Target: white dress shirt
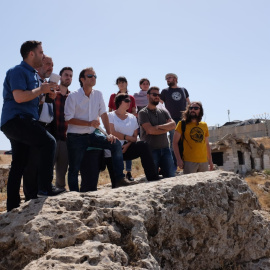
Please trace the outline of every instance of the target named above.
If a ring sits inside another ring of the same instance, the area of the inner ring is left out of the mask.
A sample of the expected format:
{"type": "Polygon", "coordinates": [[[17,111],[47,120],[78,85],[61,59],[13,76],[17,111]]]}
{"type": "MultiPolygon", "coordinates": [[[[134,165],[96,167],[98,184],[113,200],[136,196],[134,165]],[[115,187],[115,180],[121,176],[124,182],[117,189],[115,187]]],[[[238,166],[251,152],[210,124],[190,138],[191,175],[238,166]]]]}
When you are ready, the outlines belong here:
{"type": "MultiPolygon", "coordinates": [[[[68,121],[73,118],[88,121],[97,120],[104,113],[106,113],[106,107],[104,101],[103,96],[101,92],[93,89],[89,97],[85,95],[83,88],[82,88],[70,93],[66,100],[65,105],[64,114],[65,112],[65,120],[68,121]]],[[[95,131],[94,127],[83,126],[68,124],[67,133],[74,133],[83,134],[87,133],[89,134],[95,131]]]]}
{"type": "MultiPolygon", "coordinates": [[[[41,113],[40,114],[39,121],[48,124],[52,122],[54,117],[53,117],[53,104],[51,103],[46,103],[45,100],[46,95],[44,93],[41,98],[40,96],[42,103],[43,101],[41,113]],[[52,114],[50,114],[50,112],[51,110],[52,114]],[[49,111],[49,107],[50,107],[50,111],[49,111]]],[[[37,74],[37,77],[39,84],[40,87],[41,85],[44,80],[37,74]]]]}

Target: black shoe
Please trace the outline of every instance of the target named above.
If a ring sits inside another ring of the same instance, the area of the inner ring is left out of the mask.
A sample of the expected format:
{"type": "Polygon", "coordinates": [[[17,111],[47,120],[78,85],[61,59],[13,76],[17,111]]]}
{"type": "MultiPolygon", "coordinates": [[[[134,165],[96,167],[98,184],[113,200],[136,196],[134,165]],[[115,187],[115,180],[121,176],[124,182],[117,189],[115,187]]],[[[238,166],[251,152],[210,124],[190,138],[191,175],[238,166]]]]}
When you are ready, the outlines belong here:
{"type": "Polygon", "coordinates": [[[164,178],[160,176],[158,176],[152,179],[148,179],[149,182],[162,180],[164,178]]]}
{"type": "Polygon", "coordinates": [[[118,188],[119,187],[132,185],[135,183],[133,182],[128,180],[124,177],[122,178],[115,184],[115,188],[118,188]]]}
{"type": "Polygon", "coordinates": [[[59,188],[55,187],[49,194],[49,196],[56,196],[62,193],[65,193],[66,191],[66,189],[64,188],[59,188]]]}
{"type": "Polygon", "coordinates": [[[134,178],[132,176],[130,171],[128,171],[126,175],[126,178],[130,181],[134,181],[134,178]]]}

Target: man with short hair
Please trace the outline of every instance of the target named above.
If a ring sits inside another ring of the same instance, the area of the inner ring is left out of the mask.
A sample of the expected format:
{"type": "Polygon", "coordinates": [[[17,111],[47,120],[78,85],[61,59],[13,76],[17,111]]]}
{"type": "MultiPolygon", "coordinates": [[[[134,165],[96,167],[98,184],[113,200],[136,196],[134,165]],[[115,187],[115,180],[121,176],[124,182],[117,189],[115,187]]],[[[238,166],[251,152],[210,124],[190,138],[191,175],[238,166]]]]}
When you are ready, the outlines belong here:
{"type": "Polygon", "coordinates": [[[21,180],[28,156],[29,147],[35,146],[40,150],[37,157],[39,170],[38,179],[38,195],[42,196],[55,195],[52,191],[51,186],[51,178],[53,174],[53,163],[55,148],[55,140],[52,135],[47,132],[38,122],[38,112],[39,96],[45,93],[49,93],[50,97],[54,99],[57,86],[55,83],[44,83],[39,86],[37,78],[36,69],[42,66],[42,60],[44,56],[41,42],[37,41],[27,41],[22,44],[20,52],[24,60],[20,64],[7,71],[6,77],[4,82],[3,97],[3,103],[1,119],[1,129],[10,141],[12,148],[12,161],[8,179],[7,190],[7,211],[11,211],[14,208],[19,207],[20,203],[20,186],[21,180]]]}
{"type": "Polygon", "coordinates": [[[66,143],[66,134],[68,125],[65,120],[64,113],[64,109],[66,100],[70,92],[68,88],[72,82],[73,72],[72,67],[65,67],[61,69],[59,75],[61,76],[60,81],[60,87],[55,100],[55,114],[54,114],[56,122],[56,132],[55,136],[57,144],[56,147],[55,161],[56,181],[56,187],[60,189],[65,189],[65,178],[68,166],[68,155],[66,143]]]}
{"type": "Polygon", "coordinates": [[[85,152],[88,147],[94,147],[111,150],[114,170],[116,181],[117,179],[116,187],[123,186],[131,184],[132,183],[125,179],[123,172],[123,157],[121,144],[119,140],[111,134],[110,126],[102,93],[99,91],[92,88],[96,83],[96,74],[93,68],[91,67],[82,70],[79,76],[79,80],[81,88],[69,94],[65,104],[65,119],[68,123],[67,136],[67,143],[69,163],[68,178],[68,182],[70,191],[79,191],[78,180],[78,173],[80,169],[81,162],[85,152]],[[100,125],[99,117],[101,118],[108,135],[105,136],[102,134],[94,132],[100,125]]]}
{"type": "Polygon", "coordinates": [[[174,151],[177,161],[179,167],[184,169],[184,174],[199,172],[203,172],[208,171],[208,163],[210,166],[210,170],[213,170],[213,165],[211,153],[211,150],[208,139],[209,135],[207,124],[205,122],[201,122],[203,115],[203,108],[201,102],[192,102],[187,108],[183,114],[183,119],[178,124],[175,130],[173,141],[173,145],[174,151]],[[178,143],[181,137],[182,135],[184,149],[183,154],[183,160],[182,160],[179,152],[179,148],[178,143]],[[185,125],[184,134],[182,134],[182,125],[185,125]]]}
{"type": "MultiPolygon", "coordinates": [[[[177,124],[181,120],[182,116],[182,112],[185,111],[187,104],[189,104],[190,103],[188,91],[184,88],[177,85],[178,81],[178,76],[173,73],[169,73],[165,75],[165,80],[166,80],[169,87],[161,91],[161,99],[165,104],[166,109],[170,112],[172,118],[175,122],[177,124]]],[[[172,144],[173,140],[174,130],[173,130],[169,132],[170,136],[170,146],[174,160],[175,168],[177,168],[177,164],[173,151],[172,144]]]]}
{"type": "Polygon", "coordinates": [[[148,103],[147,107],[140,110],[138,116],[140,127],[141,140],[148,142],[148,143],[152,149],[153,158],[156,166],[157,172],[160,167],[162,173],[164,177],[171,177],[175,176],[175,171],[173,163],[173,160],[167,136],[167,132],[175,128],[175,123],[172,119],[169,113],[165,110],[157,107],[160,100],[159,87],[151,87],[147,92],[148,103]]]}

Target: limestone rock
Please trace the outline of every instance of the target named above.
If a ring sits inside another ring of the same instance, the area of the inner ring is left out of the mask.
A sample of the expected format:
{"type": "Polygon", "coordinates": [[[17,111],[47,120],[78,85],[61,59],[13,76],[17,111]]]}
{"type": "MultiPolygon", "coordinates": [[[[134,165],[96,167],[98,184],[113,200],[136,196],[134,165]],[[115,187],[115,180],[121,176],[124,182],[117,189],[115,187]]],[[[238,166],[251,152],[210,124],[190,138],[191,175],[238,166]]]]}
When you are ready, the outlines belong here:
{"type": "Polygon", "coordinates": [[[23,269],[27,270],[60,269],[156,269],[176,270],[186,269],[225,269],[229,266],[233,269],[248,269],[253,270],[258,265],[264,269],[270,263],[270,231],[269,214],[261,210],[257,199],[244,180],[240,179],[237,175],[227,172],[216,171],[186,175],[149,183],[142,183],[129,187],[114,189],[102,189],[96,192],[82,193],[70,192],[55,197],[33,200],[10,212],[0,215],[0,269],[23,269]]]}

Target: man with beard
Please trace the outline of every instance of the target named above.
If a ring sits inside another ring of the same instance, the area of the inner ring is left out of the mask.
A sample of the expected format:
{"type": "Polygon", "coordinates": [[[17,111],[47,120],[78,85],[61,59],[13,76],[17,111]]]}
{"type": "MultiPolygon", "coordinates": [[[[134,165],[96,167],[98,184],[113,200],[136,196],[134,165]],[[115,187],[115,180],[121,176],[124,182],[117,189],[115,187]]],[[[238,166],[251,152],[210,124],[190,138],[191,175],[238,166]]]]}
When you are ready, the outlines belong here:
{"type": "Polygon", "coordinates": [[[68,166],[68,155],[66,143],[66,133],[68,125],[65,119],[64,114],[64,110],[66,99],[70,92],[68,88],[72,81],[73,71],[71,67],[65,67],[61,69],[59,75],[61,76],[60,81],[60,90],[57,94],[55,101],[55,108],[56,130],[56,136],[55,136],[57,144],[56,149],[55,159],[56,181],[56,188],[63,190],[65,190],[65,178],[68,166]]]}
{"type": "Polygon", "coordinates": [[[140,128],[141,140],[147,142],[150,146],[152,150],[153,159],[156,166],[157,172],[160,167],[163,177],[171,177],[175,176],[175,172],[172,155],[170,150],[167,136],[167,132],[175,129],[175,123],[172,119],[168,111],[156,107],[159,103],[160,99],[159,88],[157,87],[151,87],[147,92],[148,103],[147,107],[140,110],[138,117],[140,128]]]}
{"type": "Polygon", "coordinates": [[[48,92],[51,98],[56,97],[54,92],[58,86],[54,83],[44,83],[39,86],[37,78],[36,69],[42,66],[42,61],[44,56],[41,42],[37,41],[27,41],[22,44],[20,51],[23,59],[20,65],[14,67],[7,71],[4,83],[3,96],[3,103],[1,119],[1,129],[10,141],[12,148],[12,161],[8,179],[7,190],[7,211],[11,211],[14,208],[19,207],[20,203],[20,184],[24,169],[26,165],[29,148],[33,146],[37,147],[39,150],[37,157],[39,170],[38,179],[38,195],[45,196],[51,196],[55,195],[51,187],[51,183],[53,172],[53,163],[55,148],[55,140],[52,135],[47,132],[38,122],[39,117],[38,112],[39,96],[48,92]]]}
{"type": "Polygon", "coordinates": [[[203,115],[203,108],[201,102],[192,102],[183,113],[182,121],[179,122],[175,130],[173,141],[173,147],[178,166],[182,169],[183,168],[185,174],[208,171],[208,163],[209,165],[209,169],[213,171],[213,164],[212,160],[211,151],[208,139],[209,135],[207,124],[205,122],[201,122],[203,115]],[[183,153],[183,160],[180,155],[178,143],[181,137],[182,129],[182,124],[186,126],[185,129],[184,134],[182,134],[184,150],[183,153]]]}
{"type": "MultiPolygon", "coordinates": [[[[186,110],[187,103],[188,104],[190,104],[189,95],[188,91],[184,88],[180,87],[179,88],[177,84],[178,82],[178,76],[173,73],[170,73],[166,74],[165,79],[167,82],[168,88],[162,90],[161,93],[161,99],[165,104],[166,109],[170,112],[172,118],[175,122],[177,124],[181,120],[182,112],[186,110]]],[[[172,144],[173,140],[174,130],[173,130],[169,132],[170,136],[170,148],[171,148],[175,166],[175,170],[177,168],[177,164],[173,151],[172,144]]]]}

